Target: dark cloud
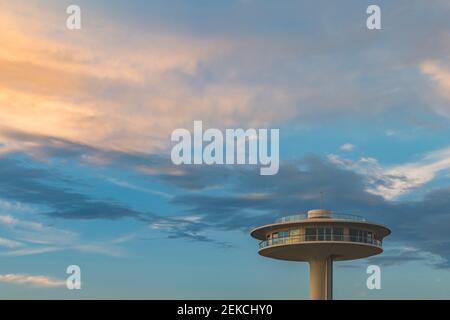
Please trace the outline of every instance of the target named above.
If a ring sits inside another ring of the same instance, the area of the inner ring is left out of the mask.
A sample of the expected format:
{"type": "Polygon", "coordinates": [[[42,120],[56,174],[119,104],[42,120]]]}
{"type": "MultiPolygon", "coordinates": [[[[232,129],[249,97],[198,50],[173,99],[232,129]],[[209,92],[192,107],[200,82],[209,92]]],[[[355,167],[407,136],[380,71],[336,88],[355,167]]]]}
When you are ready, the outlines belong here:
{"type": "Polygon", "coordinates": [[[394,252],[385,252],[385,254],[369,258],[368,261],[370,264],[374,264],[382,266],[392,266],[399,265],[404,263],[420,261],[427,261],[428,257],[425,256],[419,252],[414,250],[394,250],[394,252]]]}
{"type": "Polygon", "coordinates": [[[207,187],[210,188],[222,186],[226,185],[232,173],[229,169],[218,166],[193,166],[195,165],[178,167],[172,165],[170,159],[165,160],[172,169],[182,172],[177,174],[163,173],[158,176],[164,181],[180,188],[192,190],[200,190],[207,187]],[[210,179],[214,176],[214,180],[210,179]]]}
{"type": "Polygon", "coordinates": [[[116,219],[128,217],[139,217],[143,214],[133,210],[112,202],[101,201],[95,200],[86,195],[72,191],[68,186],[73,181],[64,177],[59,177],[54,173],[42,168],[32,167],[24,163],[24,159],[6,157],[0,158],[0,189],[2,198],[30,204],[39,205],[51,210],[42,212],[51,216],[69,219],[116,219]]]}
{"type": "Polygon", "coordinates": [[[366,260],[351,261],[343,261],[338,263],[337,266],[340,268],[352,269],[355,268],[361,268],[361,266],[373,265],[377,265],[383,267],[395,266],[407,263],[414,262],[426,262],[434,267],[438,267],[438,263],[430,263],[429,258],[428,258],[417,251],[405,251],[397,250],[393,252],[386,252],[381,255],[371,257],[366,260]]]}
{"type": "Polygon", "coordinates": [[[104,149],[51,136],[31,134],[14,130],[10,130],[0,129],[0,137],[10,140],[19,141],[25,147],[25,152],[38,159],[60,159],[71,160],[92,165],[105,166],[113,166],[138,171],[142,174],[141,177],[149,176],[153,178],[157,176],[163,181],[181,188],[193,190],[197,189],[199,190],[208,187],[212,187],[212,183],[211,176],[215,177],[215,181],[214,186],[224,185],[230,175],[230,170],[217,166],[177,166],[173,165],[169,157],[156,154],[151,154],[135,152],[133,153],[116,150],[104,149]]]}
{"type": "MultiPolygon", "coordinates": [[[[399,243],[418,249],[401,255],[394,253],[388,256],[382,256],[379,261],[386,265],[423,259],[419,254],[428,252],[441,257],[447,262],[450,258],[450,237],[447,230],[450,225],[450,188],[442,188],[429,191],[423,198],[413,201],[388,201],[381,197],[367,192],[368,181],[364,176],[337,166],[323,158],[312,156],[296,162],[282,164],[278,176],[260,176],[256,170],[247,170],[236,168],[234,173],[237,178],[227,192],[213,194],[206,192],[191,192],[175,197],[172,202],[187,209],[189,213],[201,214],[216,228],[225,230],[234,229],[248,230],[252,227],[271,222],[279,217],[306,211],[319,206],[319,192],[325,192],[325,205],[338,212],[362,215],[376,222],[389,225],[394,233],[385,241],[393,243],[399,243]]],[[[437,267],[448,267],[448,262],[433,263],[437,267]]],[[[214,176],[210,176],[211,183],[214,184],[214,176]]]]}
{"type": "MultiPolygon", "coordinates": [[[[219,227],[226,229],[247,229],[258,224],[270,222],[279,217],[305,211],[319,206],[320,198],[320,192],[324,192],[326,199],[326,205],[338,211],[343,210],[359,211],[363,206],[383,204],[382,198],[365,192],[365,183],[363,178],[357,174],[337,167],[330,163],[316,157],[309,157],[295,163],[286,163],[282,165],[278,174],[274,176],[261,176],[257,169],[249,170],[236,168],[234,172],[235,178],[230,180],[235,181],[229,192],[222,192],[218,195],[205,192],[193,192],[180,195],[173,198],[173,203],[190,208],[187,212],[204,214],[219,227]]],[[[209,177],[211,184],[215,184],[215,175],[209,177]]],[[[204,173],[202,179],[207,180],[204,173]]]]}
{"type": "MultiPolygon", "coordinates": [[[[171,227],[163,229],[169,239],[183,238],[195,241],[208,242],[226,248],[231,244],[211,239],[199,233],[208,227],[208,225],[167,217],[162,214],[155,214],[151,212],[141,212],[123,205],[118,201],[110,199],[98,199],[85,193],[74,191],[74,187],[83,186],[81,182],[71,178],[62,176],[43,163],[37,161],[22,153],[16,153],[0,157],[0,190],[1,198],[22,203],[38,206],[41,214],[55,218],[66,219],[92,220],[97,219],[115,220],[129,218],[148,224],[163,224],[171,227]]],[[[128,166],[133,169],[135,165],[160,166],[162,162],[158,156],[147,156],[105,151],[63,140],[44,137],[35,137],[24,135],[22,137],[45,145],[41,148],[33,150],[33,154],[47,157],[77,160],[88,154],[98,156],[109,156],[110,165],[128,166]]]]}
{"type": "MultiPolygon", "coordinates": [[[[325,206],[342,213],[360,214],[371,220],[389,225],[394,232],[386,241],[404,244],[444,258],[436,267],[449,267],[450,249],[450,238],[447,231],[450,221],[450,187],[431,190],[421,199],[413,201],[388,201],[381,197],[367,192],[367,177],[336,165],[323,158],[312,156],[296,161],[282,163],[278,174],[274,176],[260,176],[258,168],[217,166],[173,166],[168,158],[157,155],[135,154],[104,150],[49,137],[22,135],[21,140],[39,146],[29,152],[34,155],[83,161],[87,158],[104,159],[109,161],[90,164],[105,166],[120,166],[125,169],[139,173],[143,182],[157,179],[175,188],[177,194],[169,201],[177,207],[177,214],[153,213],[138,212],[115,201],[94,199],[67,186],[74,182],[58,176],[52,171],[25,165],[18,154],[0,158],[0,190],[4,198],[48,207],[46,215],[68,219],[105,219],[134,218],[150,224],[160,222],[171,227],[165,229],[170,238],[187,238],[198,241],[220,242],[201,235],[206,230],[241,230],[247,233],[252,227],[271,222],[279,217],[306,211],[319,206],[320,191],[325,193],[325,206]],[[176,218],[187,214],[201,216],[201,221],[181,221],[176,218]]],[[[415,258],[398,257],[397,261],[407,261],[415,258]]]]}
{"type": "Polygon", "coordinates": [[[66,139],[44,135],[35,134],[31,134],[24,132],[15,130],[0,128],[0,137],[6,140],[12,140],[21,145],[25,153],[39,159],[58,158],[79,161],[77,162],[104,165],[113,165],[129,167],[152,166],[164,166],[167,162],[167,158],[157,155],[151,155],[143,153],[129,153],[116,150],[104,149],[86,144],[71,141],[66,139]]]}

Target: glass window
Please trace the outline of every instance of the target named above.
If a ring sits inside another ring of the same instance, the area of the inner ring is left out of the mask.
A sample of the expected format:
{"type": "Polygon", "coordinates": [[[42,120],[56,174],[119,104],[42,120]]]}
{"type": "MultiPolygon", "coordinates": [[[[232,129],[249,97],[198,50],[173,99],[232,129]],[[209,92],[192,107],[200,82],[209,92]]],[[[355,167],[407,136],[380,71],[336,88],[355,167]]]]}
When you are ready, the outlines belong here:
{"type": "Polygon", "coordinates": [[[290,236],[293,236],[298,237],[300,234],[300,230],[298,229],[294,229],[290,230],[290,236]]]}
{"type": "Polygon", "coordinates": [[[343,238],[344,232],[343,228],[338,227],[334,227],[336,228],[333,228],[333,240],[336,241],[343,241],[343,238]]]}
{"type": "Polygon", "coordinates": [[[372,232],[368,232],[367,235],[367,242],[372,244],[374,243],[373,238],[373,234],[372,232]]]}
{"type": "Polygon", "coordinates": [[[319,241],[323,241],[324,239],[324,228],[319,228],[317,229],[318,235],[318,239],[319,241]]]}
{"type": "Polygon", "coordinates": [[[355,229],[350,229],[349,232],[350,237],[350,241],[354,242],[358,242],[359,235],[359,231],[355,229]]]}
{"type": "Polygon", "coordinates": [[[306,228],[306,241],[316,241],[317,237],[317,229],[315,228],[306,228]]]}
{"type": "Polygon", "coordinates": [[[330,241],[331,239],[332,229],[330,228],[318,228],[317,231],[318,240],[321,241],[330,241]]]}
{"type": "Polygon", "coordinates": [[[325,240],[327,241],[331,241],[332,229],[330,228],[326,228],[324,229],[325,233],[325,240]]]}
{"type": "Polygon", "coordinates": [[[367,241],[367,231],[361,231],[361,242],[362,242],[366,243],[367,241]]]}
{"type": "Polygon", "coordinates": [[[373,243],[374,236],[372,232],[365,231],[363,230],[351,229],[349,230],[350,236],[350,241],[366,243],[373,243]]]}
{"type": "Polygon", "coordinates": [[[289,231],[282,231],[277,234],[279,234],[279,238],[282,238],[289,237],[289,231]]]}
{"type": "Polygon", "coordinates": [[[279,236],[278,232],[274,232],[276,233],[272,233],[272,244],[278,244],[279,240],[278,238],[279,236]]]}

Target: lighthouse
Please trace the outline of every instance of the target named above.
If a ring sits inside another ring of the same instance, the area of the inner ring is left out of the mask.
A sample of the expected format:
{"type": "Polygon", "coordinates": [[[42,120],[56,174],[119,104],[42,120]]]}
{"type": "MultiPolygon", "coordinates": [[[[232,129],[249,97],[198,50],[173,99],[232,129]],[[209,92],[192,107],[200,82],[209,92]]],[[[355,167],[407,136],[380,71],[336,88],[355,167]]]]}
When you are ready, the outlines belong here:
{"type": "Polygon", "coordinates": [[[258,227],[251,231],[251,236],[260,240],[258,253],[262,256],[276,259],[292,261],[308,262],[310,270],[310,297],[314,300],[330,300],[333,296],[333,262],[360,259],[383,253],[382,245],[383,239],[392,232],[386,225],[370,222],[361,216],[337,214],[330,210],[316,209],[306,213],[282,218],[270,224],[258,227]]]}

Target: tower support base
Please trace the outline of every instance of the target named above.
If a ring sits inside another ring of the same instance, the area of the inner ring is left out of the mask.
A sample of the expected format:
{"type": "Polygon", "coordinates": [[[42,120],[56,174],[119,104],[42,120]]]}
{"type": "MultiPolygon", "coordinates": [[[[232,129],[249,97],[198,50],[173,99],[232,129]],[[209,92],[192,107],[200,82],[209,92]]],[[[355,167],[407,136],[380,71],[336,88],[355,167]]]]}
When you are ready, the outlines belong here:
{"type": "Polygon", "coordinates": [[[333,281],[333,261],[332,257],[327,257],[323,258],[314,258],[309,261],[310,271],[310,296],[312,300],[331,300],[333,297],[332,293],[333,281]]]}

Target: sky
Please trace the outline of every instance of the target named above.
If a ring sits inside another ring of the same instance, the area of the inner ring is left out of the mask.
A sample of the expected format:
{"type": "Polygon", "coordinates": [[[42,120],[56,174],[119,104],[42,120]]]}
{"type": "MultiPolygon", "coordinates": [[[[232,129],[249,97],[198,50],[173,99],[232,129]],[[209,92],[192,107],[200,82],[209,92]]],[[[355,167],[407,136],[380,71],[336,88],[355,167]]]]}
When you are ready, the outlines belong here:
{"type": "Polygon", "coordinates": [[[307,299],[309,284],[307,264],[271,260],[257,255],[258,242],[248,234],[253,227],[320,206],[320,192],[325,193],[324,206],[337,212],[361,215],[390,227],[393,233],[383,242],[384,253],[372,258],[335,264],[334,291],[335,299],[450,299],[450,2],[443,0],[310,1],[202,0],[128,1],[40,0],[0,1],[0,299],[307,299]],[[192,129],[194,120],[201,120],[207,128],[275,128],[280,130],[280,170],[275,176],[260,176],[258,167],[241,165],[173,165],[171,161],[171,133],[178,128],[192,129]],[[373,263],[382,266],[382,290],[368,290],[366,268],[373,263]],[[82,30],[66,29],[66,8],[74,3],[81,8],[82,30]],[[82,290],[68,290],[65,285],[68,265],[79,265],[82,277],[82,290]],[[368,30],[366,8],[372,3],[381,6],[382,30],[368,30]]]}

